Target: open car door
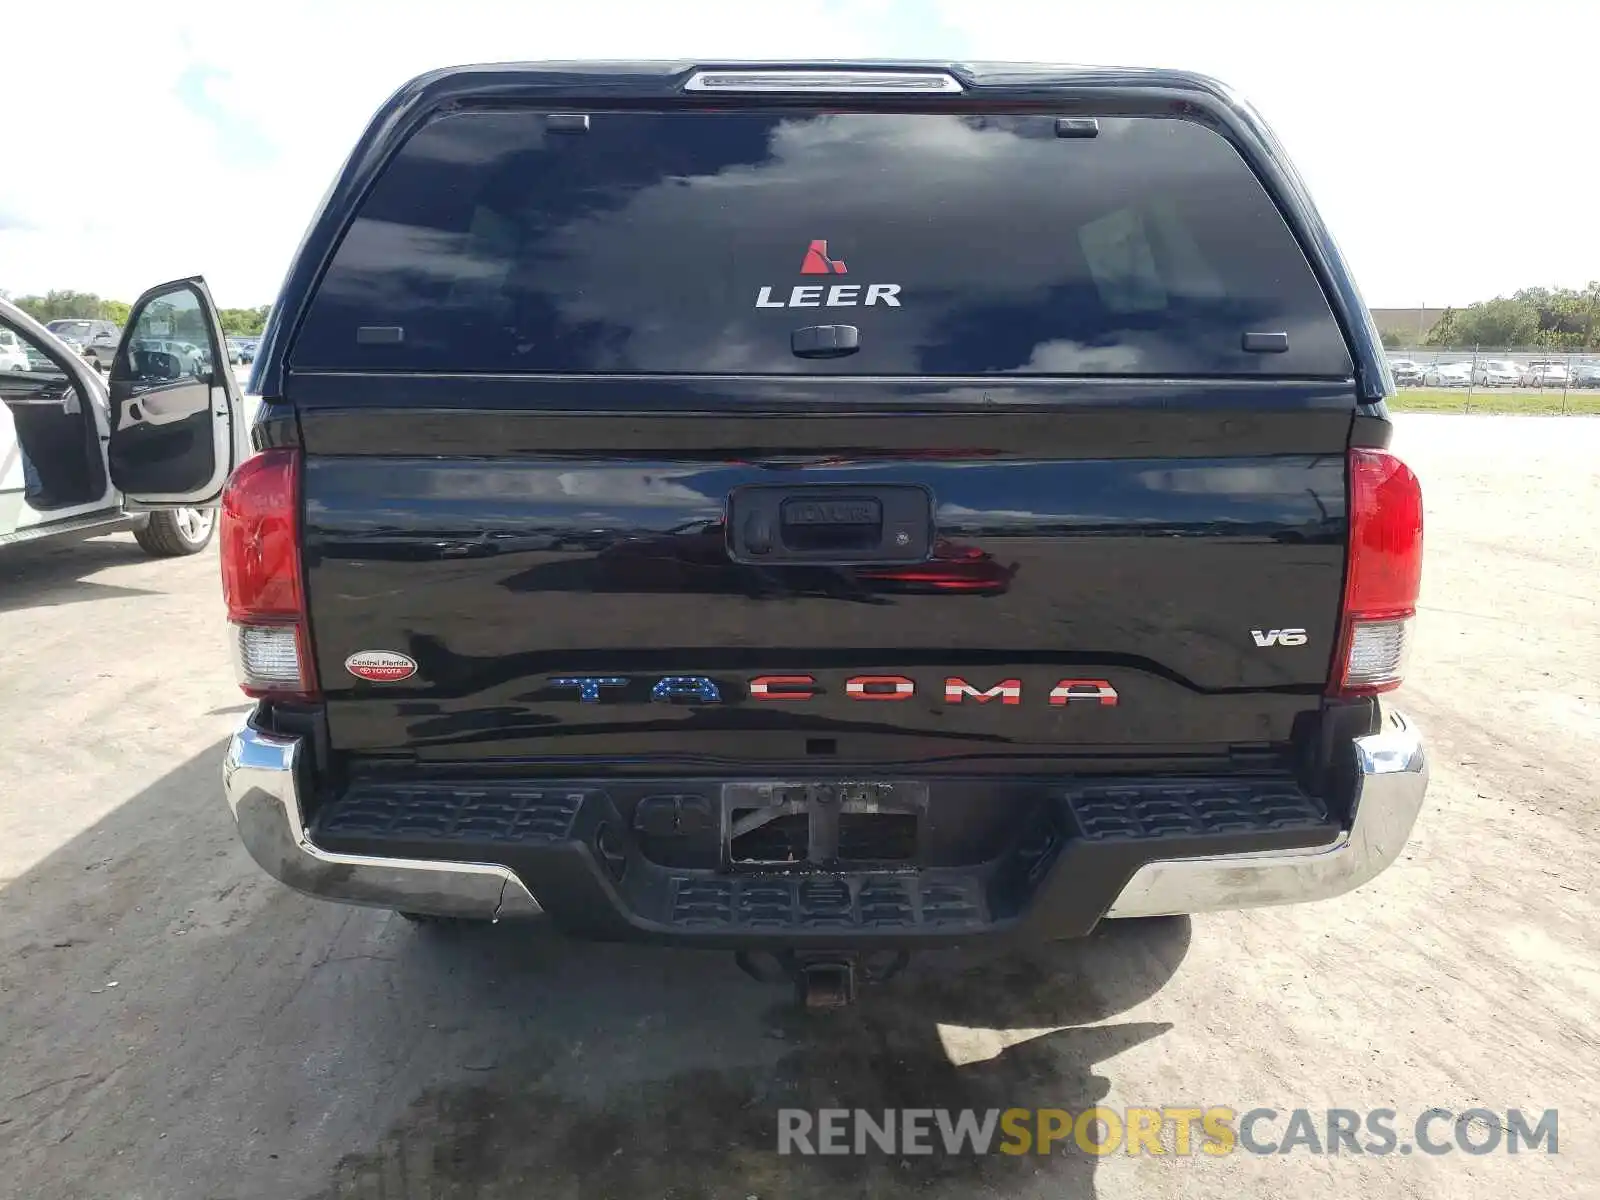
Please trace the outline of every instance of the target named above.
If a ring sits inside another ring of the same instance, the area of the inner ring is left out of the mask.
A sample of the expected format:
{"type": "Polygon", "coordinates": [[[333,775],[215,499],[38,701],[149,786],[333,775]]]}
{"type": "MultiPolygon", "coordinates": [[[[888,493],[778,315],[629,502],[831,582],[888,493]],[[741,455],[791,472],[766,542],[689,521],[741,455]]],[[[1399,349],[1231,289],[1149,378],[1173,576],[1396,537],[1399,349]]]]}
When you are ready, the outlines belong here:
{"type": "Polygon", "coordinates": [[[132,308],[109,374],[109,465],[111,478],[130,510],[214,506],[231,471],[249,451],[241,394],[229,365],[219,317],[204,280],[199,276],[165,283],[146,291],[132,308]]]}

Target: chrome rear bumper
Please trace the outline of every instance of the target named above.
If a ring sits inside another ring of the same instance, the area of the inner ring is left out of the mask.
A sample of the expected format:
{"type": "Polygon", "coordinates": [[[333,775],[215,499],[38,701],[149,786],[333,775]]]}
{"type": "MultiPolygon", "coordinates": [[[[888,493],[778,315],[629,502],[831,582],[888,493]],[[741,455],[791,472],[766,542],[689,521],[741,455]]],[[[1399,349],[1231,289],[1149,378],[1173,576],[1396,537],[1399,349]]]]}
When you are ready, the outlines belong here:
{"type": "MultiPolygon", "coordinates": [[[[1380,732],[1353,741],[1357,782],[1352,826],[1327,845],[1308,849],[1151,861],[1138,868],[1105,913],[1111,917],[1147,917],[1260,906],[1330,898],[1362,885],[1390,865],[1403,849],[1419,811],[1429,775],[1418,731],[1397,714],[1389,713],[1380,732]]],[[[498,864],[405,859],[333,853],[316,846],[306,832],[299,790],[301,740],[262,732],[247,724],[231,739],[224,766],[224,789],[246,849],[267,873],[304,894],[335,901],[444,916],[489,919],[532,916],[542,911],[530,889],[514,871],[498,864]]]]}
{"type": "Polygon", "coordinates": [[[1388,712],[1380,732],[1353,740],[1357,777],[1352,827],[1325,847],[1290,852],[1157,861],[1138,869],[1106,915],[1113,917],[1142,917],[1228,910],[1330,898],[1359,887],[1391,865],[1405,845],[1420,810],[1428,779],[1426,758],[1418,731],[1400,713],[1388,712]]]}
{"type": "Polygon", "coordinates": [[[489,919],[537,915],[542,910],[514,872],[501,865],[384,858],[330,853],[313,844],[305,831],[298,786],[301,739],[280,737],[245,725],[231,739],[224,762],[224,790],[246,849],[266,872],[295,890],[323,899],[442,916],[489,919]]]}

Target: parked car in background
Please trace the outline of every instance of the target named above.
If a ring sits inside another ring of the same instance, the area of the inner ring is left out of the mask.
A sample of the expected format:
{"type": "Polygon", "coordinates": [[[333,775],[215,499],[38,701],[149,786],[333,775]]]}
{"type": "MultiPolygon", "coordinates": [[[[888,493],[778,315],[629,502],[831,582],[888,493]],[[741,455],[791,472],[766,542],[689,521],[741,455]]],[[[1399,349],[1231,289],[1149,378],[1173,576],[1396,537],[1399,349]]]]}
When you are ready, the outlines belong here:
{"type": "Polygon", "coordinates": [[[1479,386],[1515,387],[1521,383],[1525,375],[1525,369],[1514,361],[1506,360],[1487,359],[1479,361],[1472,371],[1472,381],[1479,386]]]}
{"type": "Polygon", "coordinates": [[[29,358],[23,345],[10,329],[0,329],[0,372],[26,372],[29,368],[29,358]]]}
{"type": "Polygon", "coordinates": [[[1391,374],[1397,386],[1414,386],[1421,383],[1423,375],[1423,367],[1413,359],[1390,359],[1391,374]]]}
{"type": "Polygon", "coordinates": [[[1472,365],[1468,362],[1458,363],[1434,363],[1425,370],[1423,377],[1423,385],[1431,387],[1469,387],[1473,381],[1472,365]]]}
{"type": "Polygon", "coordinates": [[[98,370],[105,370],[111,365],[120,335],[120,330],[114,322],[94,319],[63,318],[48,322],[46,328],[58,338],[69,345],[98,370]]]}
{"type": "Polygon", "coordinates": [[[1574,365],[1570,374],[1570,386],[1577,388],[1591,389],[1600,388],[1600,363],[1590,362],[1585,362],[1574,365]]]}
{"type": "Polygon", "coordinates": [[[1522,376],[1523,385],[1538,388],[1546,388],[1550,387],[1561,388],[1568,386],[1569,381],[1567,368],[1564,362],[1554,360],[1532,361],[1522,376]]]}

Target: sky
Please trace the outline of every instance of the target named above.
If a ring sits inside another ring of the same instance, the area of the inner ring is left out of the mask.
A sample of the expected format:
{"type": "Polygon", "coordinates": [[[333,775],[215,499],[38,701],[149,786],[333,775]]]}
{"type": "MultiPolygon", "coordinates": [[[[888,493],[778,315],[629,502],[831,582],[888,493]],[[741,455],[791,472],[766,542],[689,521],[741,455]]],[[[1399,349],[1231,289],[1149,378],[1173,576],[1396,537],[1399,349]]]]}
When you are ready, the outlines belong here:
{"type": "Polygon", "coordinates": [[[156,281],[204,273],[223,307],[270,303],[308,220],[373,111],[411,76],[447,64],[552,58],[670,59],[829,58],[1003,59],[1189,68],[1222,78],[1252,102],[1279,134],[1350,262],[1367,302],[1377,307],[1456,306],[1528,286],[1580,286],[1600,276],[1600,157],[1593,140],[1600,87],[1600,4],[1597,0],[1254,2],[1247,0],[677,0],[673,2],[510,0],[277,0],[145,9],[122,0],[78,0],[68,7],[18,0],[6,14],[5,145],[28,155],[0,154],[0,288],[16,296],[59,287],[130,300],[156,281]]]}

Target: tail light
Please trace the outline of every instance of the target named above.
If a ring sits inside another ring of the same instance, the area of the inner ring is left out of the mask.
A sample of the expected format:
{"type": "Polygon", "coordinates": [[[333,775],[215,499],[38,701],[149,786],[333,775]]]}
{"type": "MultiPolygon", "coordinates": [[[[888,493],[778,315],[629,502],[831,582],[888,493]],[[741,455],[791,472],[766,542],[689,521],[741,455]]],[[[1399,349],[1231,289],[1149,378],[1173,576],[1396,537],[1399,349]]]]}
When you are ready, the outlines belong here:
{"type": "Polygon", "coordinates": [[[222,495],[220,529],[222,579],[239,685],[248,696],[285,699],[310,699],[318,691],[310,651],[299,551],[299,451],[292,448],[267,449],[242,463],[231,476],[222,495]]]}
{"type": "Polygon", "coordinates": [[[1421,578],[1423,516],[1421,492],[1417,477],[1403,461],[1386,451],[1362,448],[1349,451],[1350,507],[1350,539],[1341,635],[1330,679],[1330,694],[1347,697],[1374,694],[1395,689],[1402,681],[1421,578]]]}

